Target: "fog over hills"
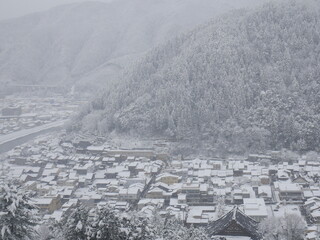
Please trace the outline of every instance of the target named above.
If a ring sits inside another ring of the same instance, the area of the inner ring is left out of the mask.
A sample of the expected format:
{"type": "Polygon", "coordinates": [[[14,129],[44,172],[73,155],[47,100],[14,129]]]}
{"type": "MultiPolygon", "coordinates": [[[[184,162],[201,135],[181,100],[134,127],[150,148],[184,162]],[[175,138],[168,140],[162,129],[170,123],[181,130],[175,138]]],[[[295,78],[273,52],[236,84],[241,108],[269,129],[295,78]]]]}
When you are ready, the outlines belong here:
{"type": "Polygon", "coordinates": [[[261,1],[247,0],[232,0],[228,1],[216,0],[121,0],[110,3],[94,2],[87,2],[61,6],[45,12],[38,13],[15,19],[0,22],[0,82],[27,84],[71,85],[76,82],[85,88],[89,88],[88,84],[98,84],[114,78],[129,62],[134,60],[143,52],[191,28],[231,9],[255,5],[261,1]]]}
{"type": "Polygon", "coordinates": [[[238,11],[214,20],[183,35],[148,53],[144,60],[134,66],[119,84],[105,93],[103,97],[97,99],[80,115],[83,119],[82,130],[105,132],[133,133],[144,136],[166,136],[176,139],[184,140],[189,139],[204,140],[224,152],[242,152],[248,149],[258,150],[288,148],[301,151],[318,149],[320,142],[320,98],[320,23],[319,2],[309,1],[311,5],[295,1],[286,1],[282,3],[269,3],[257,10],[247,11],[238,11]]]}

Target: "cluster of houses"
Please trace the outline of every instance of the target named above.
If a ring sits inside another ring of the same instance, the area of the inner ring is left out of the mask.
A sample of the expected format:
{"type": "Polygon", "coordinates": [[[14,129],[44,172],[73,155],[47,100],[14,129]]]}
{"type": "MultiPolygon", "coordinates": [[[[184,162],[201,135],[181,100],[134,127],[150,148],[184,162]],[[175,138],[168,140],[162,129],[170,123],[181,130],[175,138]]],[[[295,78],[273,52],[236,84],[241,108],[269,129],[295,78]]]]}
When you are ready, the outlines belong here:
{"type": "MultiPolygon", "coordinates": [[[[7,154],[5,164],[1,165],[2,178],[11,177],[21,182],[26,189],[33,193],[32,201],[42,212],[45,219],[53,219],[60,220],[64,213],[79,202],[92,206],[99,204],[109,204],[120,211],[135,210],[147,214],[152,214],[157,211],[164,216],[170,214],[189,226],[205,226],[220,219],[230,220],[232,210],[234,215],[239,215],[239,219],[247,218],[250,224],[256,224],[271,216],[280,217],[292,213],[305,217],[309,226],[306,239],[317,239],[320,220],[320,189],[319,184],[320,162],[318,158],[313,161],[302,160],[289,162],[268,160],[260,162],[249,158],[209,159],[172,159],[165,153],[150,148],[122,149],[114,148],[107,145],[94,146],[90,140],[79,139],[75,141],[62,141],[58,138],[39,138],[34,144],[17,147],[7,154]]],[[[218,228],[213,228],[213,233],[218,228]]]]}
{"type": "Polygon", "coordinates": [[[223,161],[217,159],[173,160],[157,177],[145,197],[140,200],[139,209],[155,207],[168,211],[188,225],[201,226],[206,226],[230,211],[235,206],[247,216],[258,222],[272,216],[281,217],[287,214],[296,214],[305,217],[310,226],[307,238],[312,240],[317,235],[317,226],[320,222],[320,206],[318,174],[320,173],[320,163],[317,158],[313,161],[302,160],[295,162],[284,162],[272,161],[262,164],[244,159],[230,159],[223,161]]]}
{"type": "Polygon", "coordinates": [[[75,102],[71,102],[71,100],[67,98],[62,97],[40,98],[23,98],[12,95],[5,98],[1,100],[0,107],[0,134],[7,134],[21,130],[31,128],[48,123],[55,121],[69,118],[79,106],[79,103],[75,102]]]}
{"type": "Polygon", "coordinates": [[[113,150],[109,148],[88,146],[90,147],[81,147],[86,141],[79,141],[70,143],[66,142],[62,142],[57,138],[42,137],[37,139],[32,145],[22,145],[7,153],[7,155],[0,169],[3,180],[13,178],[23,184],[24,188],[32,193],[32,202],[41,209],[45,219],[52,218],[59,220],[65,211],[79,202],[92,206],[99,204],[107,203],[120,210],[127,210],[130,208],[137,207],[139,199],[146,194],[149,187],[154,182],[156,177],[165,166],[165,154],[157,154],[153,151],[148,149],[113,150]]]}

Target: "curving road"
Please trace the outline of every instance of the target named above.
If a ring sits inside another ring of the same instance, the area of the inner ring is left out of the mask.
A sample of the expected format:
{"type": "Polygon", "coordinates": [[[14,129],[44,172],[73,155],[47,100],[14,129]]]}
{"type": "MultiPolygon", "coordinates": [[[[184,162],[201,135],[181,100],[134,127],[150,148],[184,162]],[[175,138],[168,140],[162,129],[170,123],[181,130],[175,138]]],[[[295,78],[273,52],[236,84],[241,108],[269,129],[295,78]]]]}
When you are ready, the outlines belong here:
{"type": "Polygon", "coordinates": [[[24,143],[41,134],[55,130],[62,128],[66,122],[66,120],[60,120],[62,121],[58,121],[46,124],[32,128],[22,130],[8,134],[4,135],[0,135],[0,153],[3,153],[10,150],[19,145],[24,143]]]}

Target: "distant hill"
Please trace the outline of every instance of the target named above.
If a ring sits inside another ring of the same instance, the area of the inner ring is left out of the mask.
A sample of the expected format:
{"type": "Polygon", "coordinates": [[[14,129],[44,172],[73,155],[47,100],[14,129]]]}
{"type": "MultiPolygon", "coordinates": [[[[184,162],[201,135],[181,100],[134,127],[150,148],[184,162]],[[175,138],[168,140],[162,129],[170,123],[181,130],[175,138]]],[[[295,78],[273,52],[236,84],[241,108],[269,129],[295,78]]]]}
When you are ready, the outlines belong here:
{"type": "Polygon", "coordinates": [[[75,83],[87,90],[90,86],[101,87],[100,83],[116,79],[128,63],[134,62],[143,53],[153,47],[168,40],[181,33],[194,27],[198,24],[202,23],[215,16],[241,6],[253,6],[262,0],[178,0],[119,0],[111,3],[93,2],[87,2],[61,6],[45,12],[38,13],[15,19],[0,22],[0,83],[65,85],[69,87],[75,83]]]}
{"type": "Polygon", "coordinates": [[[281,3],[269,3],[256,10],[234,12],[216,19],[186,34],[180,36],[160,47],[148,53],[146,57],[132,68],[118,85],[105,92],[104,96],[97,99],[81,113],[82,129],[86,131],[132,133],[144,136],[165,136],[182,141],[203,142],[216,150],[228,152],[243,152],[251,149],[256,151],[270,149],[288,148],[301,151],[312,150],[319,150],[320,139],[320,20],[319,1],[307,1],[303,3],[299,1],[286,1],[281,3]]]}

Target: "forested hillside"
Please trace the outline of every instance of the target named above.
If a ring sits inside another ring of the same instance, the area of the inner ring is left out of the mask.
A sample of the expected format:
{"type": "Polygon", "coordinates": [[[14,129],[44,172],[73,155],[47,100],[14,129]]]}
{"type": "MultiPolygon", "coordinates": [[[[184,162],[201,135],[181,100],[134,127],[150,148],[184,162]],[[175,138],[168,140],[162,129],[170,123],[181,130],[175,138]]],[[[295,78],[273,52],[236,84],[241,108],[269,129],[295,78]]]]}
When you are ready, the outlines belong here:
{"type": "Polygon", "coordinates": [[[121,0],[110,3],[96,2],[88,2],[78,3],[57,7],[48,11],[34,14],[19,18],[0,22],[0,84],[42,84],[64,86],[70,87],[74,84],[82,86],[82,90],[87,90],[92,86],[100,88],[102,83],[106,84],[115,79],[130,62],[135,60],[141,54],[155,46],[168,40],[185,31],[190,30],[198,24],[203,23],[214,17],[231,9],[254,5],[265,0],[231,0],[227,2],[222,0],[204,0],[200,1],[194,0],[152,0],[121,0]]]}
{"type": "Polygon", "coordinates": [[[317,1],[287,1],[280,3],[269,3],[256,10],[244,11],[236,11],[231,14],[218,18],[149,52],[146,57],[129,71],[118,85],[105,93],[103,97],[97,99],[81,113],[83,130],[97,131],[101,133],[115,131],[122,133],[133,133],[145,136],[165,136],[180,140],[200,140],[208,142],[217,149],[229,152],[242,152],[248,150],[279,149],[283,147],[301,151],[310,150],[319,150],[320,141],[320,5],[317,1]]]}

